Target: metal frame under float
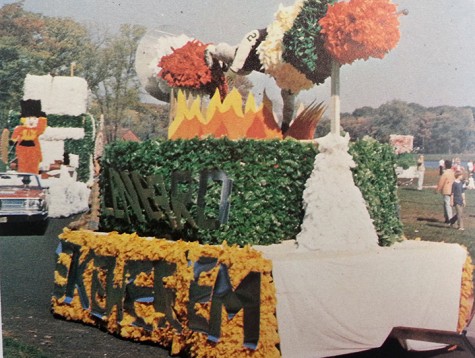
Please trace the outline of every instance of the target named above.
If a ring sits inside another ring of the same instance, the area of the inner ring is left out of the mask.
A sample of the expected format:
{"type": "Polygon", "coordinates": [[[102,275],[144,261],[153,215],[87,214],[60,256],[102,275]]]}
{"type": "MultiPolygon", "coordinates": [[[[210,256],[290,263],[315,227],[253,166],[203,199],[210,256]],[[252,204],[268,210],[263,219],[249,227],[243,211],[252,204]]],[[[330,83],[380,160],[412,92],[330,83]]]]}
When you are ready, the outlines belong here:
{"type": "MultiPolygon", "coordinates": [[[[404,327],[401,326],[393,328],[389,336],[389,337],[401,340],[405,340],[409,339],[414,340],[428,342],[446,344],[449,346],[458,346],[473,357],[475,357],[475,348],[467,337],[467,330],[465,329],[460,332],[419,328],[411,327],[404,327]]],[[[475,307],[472,306],[471,314],[466,327],[468,327],[474,318],[475,312],[475,307]]]]}

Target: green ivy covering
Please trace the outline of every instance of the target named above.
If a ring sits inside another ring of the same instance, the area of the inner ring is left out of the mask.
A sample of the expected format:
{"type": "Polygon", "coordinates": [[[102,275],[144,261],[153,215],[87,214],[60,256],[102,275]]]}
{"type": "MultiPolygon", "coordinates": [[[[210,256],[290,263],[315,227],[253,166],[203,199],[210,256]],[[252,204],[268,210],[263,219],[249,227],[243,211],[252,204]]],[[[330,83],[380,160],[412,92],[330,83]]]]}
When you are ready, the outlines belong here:
{"type": "MultiPolygon", "coordinates": [[[[69,153],[79,155],[79,166],[77,170],[78,178],[79,181],[86,182],[90,179],[91,171],[91,157],[94,151],[94,132],[95,134],[94,125],[95,121],[90,114],[84,114],[79,116],[57,115],[48,115],[48,127],[71,128],[84,128],[85,134],[84,138],[77,140],[69,139],[65,141],[64,150],[69,153]]],[[[16,112],[10,112],[8,120],[8,128],[11,132],[16,126],[20,124],[20,113],[16,112]]],[[[15,152],[11,150],[11,156],[10,160],[14,159],[15,152]]]]}
{"type": "Polygon", "coordinates": [[[283,43],[284,47],[283,58],[286,62],[290,63],[300,71],[310,80],[316,84],[321,84],[331,75],[331,58],[324,48],[324,40],[320,34],[321,28],[318,22],[327,12],[327,8],[328,4],[333,4],[336,0],[307,0],[298,16],[296,18],[291,29],[284,34],[283,43]]]}
{"type": "MultiPolygon", "coordinates": [[[[302,196],[306,181],[311,173],[317,151],[313,145],[287,140],[264,141],[248,140],[233,141],[211,138],[204,140],[149,141],[140,143],[130,142],[116,142],[107,146],[102,160],[101,191],[105,206],[110,207],[112,203],[110,181],[107,174],[110,169],[120,172],[137,172],[144,177],[157,173],[164,178],[166,190],[170,194],[171,176],[173,171],[190,171],[193,177],[191,202],[189,209],[191,216],[195,216],[199,176],[203,169],[219,169],[227,173],[228,177],[233,180],[229,221],[215,230],[200,229],[186,223],[181,230],[172,229],[167,219],[147,221],[118,219],[112,215],[102,215],[100,225],[101,231],[136,232],[140,234],[174,239],[197,240],[203,243],[218,244],[225,240],[230,244],[254,244],[267,245],[280,242],[285,239],[294,238],[299,231],[303,219],[302,196]]],[[[389,146],[374,142],[361,141],[351,146],[351,152],[359,166],[354,172],[355,180],[368,204],[382,245],[389,246],[401,236],[402,227],[397,215],[396,178],[394,170],[394,156],[389,146]]],[[[211,188],[207,197],[207,207],[215,207],[219,197],[219,190],[211,188]]]]}
{"type": "Polygon", "coordinates": [[[357,141],[351,146],[349,151],[357,165],[353,172],[354,181],[362,193],[365,200],[379,238],[379,244],[382,246],[389,246],[399,239],[403,233],[402,226],[399,216],[399,203],[397,195],[397,178],[395,171],[396,156],[392,147],[386,144],[382,144],[375,140],[371,139],[357,141]]]}

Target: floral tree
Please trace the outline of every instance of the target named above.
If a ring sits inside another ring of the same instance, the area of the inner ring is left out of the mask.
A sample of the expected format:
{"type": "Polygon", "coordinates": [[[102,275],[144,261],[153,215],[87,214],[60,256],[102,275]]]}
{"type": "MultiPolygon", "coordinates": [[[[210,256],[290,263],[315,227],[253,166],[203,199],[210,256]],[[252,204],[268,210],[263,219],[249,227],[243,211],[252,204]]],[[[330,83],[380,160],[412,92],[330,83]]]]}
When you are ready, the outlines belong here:
{"type": "MultiPolygon", "coordinates": [[[[319,37],[322,41],[320,51],[330,58],[333,115],[331,133],[319,140],[319,153],[316,157],[313,171],[307,183],[303,196],[305,215],[297,241],[299,247],[310,250],[356,250],[377,248],[378,244],[378,237],[362,193],[355,185],[351,169],[357,166],[348,151],[349,135],[340,136],[339,70],[341,65],[350,64],[359,59],[366,60],[371,57],[382,58],[397,45],[400,37],[399,26],[399,15],[396,6],[389,0],[351,0],[349,1],[329,4],[325,15],[318,20],[319,37]],[[340,202],[345,202],[345,206],[334,205],[340,202]],[[349,225],[341,225],[342,221],[349,225]]],[[[303,56],[296,56],[299,61],[291,58],[305,74],[311,67],[313,54],[303,51],[303,56]]],[[[295,49],[304,45],[299,37],[294,37],[295,49]]],[[[302,32],[309,23],[304,21],[301,26],[302,32]]]]}
{"type": "MultiPolygon", "coordinates": [[[[261,45],[259,49],[260,58],[267,72],[274,77],[279,87],[294,94],[322,83],[330,76],[337,77],[336,68],[343,64],[350,64],[358,59],[366,60],[370,57],[382,58],[390,50],[396,46],[400,38],[399,25],[399,14],[396,7],[390,0],[353,0],[337,3],[333,0],[308,0],[306,1],[297,1],[293,6],[280,8],[276,14],[275,20],[268,28],[268,37],[261,45]]],[[[334,91],[338,91],[338,79],[334,78],[334,91]]]]}

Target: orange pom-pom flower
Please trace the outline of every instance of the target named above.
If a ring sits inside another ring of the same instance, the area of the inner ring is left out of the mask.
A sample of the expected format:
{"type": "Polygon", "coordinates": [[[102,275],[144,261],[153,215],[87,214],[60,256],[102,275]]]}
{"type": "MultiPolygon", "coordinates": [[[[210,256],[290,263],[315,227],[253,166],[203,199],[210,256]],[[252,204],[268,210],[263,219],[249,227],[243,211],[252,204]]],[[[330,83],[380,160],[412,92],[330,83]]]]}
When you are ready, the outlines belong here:
{"type": "Polygon", "coordinates": [[[341,64],[349,64],[358,59],[362,59],[366,60],[371,57],[379,58],[383,58],[385,54],[395,47],[399,41],[400,36],[399,27],[399,16],[396,5],[389,0],[351,0],[348,2],[341,2],[328,6],[327,15],[318,21],[322,28],[321,32],[324,36],[325,40],[325,48],[332,57],[341,64]]]}
{"type": "Polygon", "coordinates": [[[211,69],[206,65],[204,53],[207,46],[198,40],[188,41],[182,48],[174,49],[170,55],[163,56],[158,65],[161,69],[158,76],[165,80],[170,87],[199,90],[211,95],[213,95],[217,87],[223,98],[227,93],[227,83],[223,72],[219,64],[215,64],[211,69]]]}

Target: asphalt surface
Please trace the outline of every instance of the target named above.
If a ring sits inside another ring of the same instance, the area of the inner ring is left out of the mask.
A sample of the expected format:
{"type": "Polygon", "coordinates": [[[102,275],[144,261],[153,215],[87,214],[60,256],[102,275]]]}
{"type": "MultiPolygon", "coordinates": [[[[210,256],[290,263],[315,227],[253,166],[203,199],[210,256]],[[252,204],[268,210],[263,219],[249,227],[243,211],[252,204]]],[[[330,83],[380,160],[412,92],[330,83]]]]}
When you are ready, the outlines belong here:
{"type": "MultiPolygon", "coordinates": [[[[142,344],[121,339],[96,328],[55,318],[50,312],[50,300],[52,295],[55,264],[54,253],[58,243],[58,235],[73,218],[51,220],[49,228],[43,236],[34,235],[28,231],[28,227],[15,227],[8,230],[0,227],[0,273],[3,336],[13,338],[39,349],[49,357],[75,358],[80,357],[110,357],[137,358],[154,357],[158,358],[169,357],[168,351],[154,345],[142,344]]],[[[394,340],[389,339],[381,348],[355,354],[339,356],[343,358],[400,357],[414,358],[431,357],[458,358],[472,357],[468,353],[460,349],[449,351],[445,350],[426,352],[407,352],[394,340]]],[[[467,329],[469,338],[475,346],[475,323],[467,329]]]]}
{"type": "Polygon", "coordinates": [[[96,328],[55,318],[50,312],[50,301],[52,296],[54,280],[55,258],[54,254],[58,244],[58,235],[62,230],[72,219],[52,219],[44,236],[31,235],[27,227],[1,228],[0,237],[0,267],[1,301],[3,332],[3,337],[10,337],[41,350],[47,357],[75,358],[79,357],[102,358],[106,357],[117,358],[137,358],[154,357],[158,358],[169,357],[168,352],[157,346],[147,345],[121,339],[96,328]]]}

